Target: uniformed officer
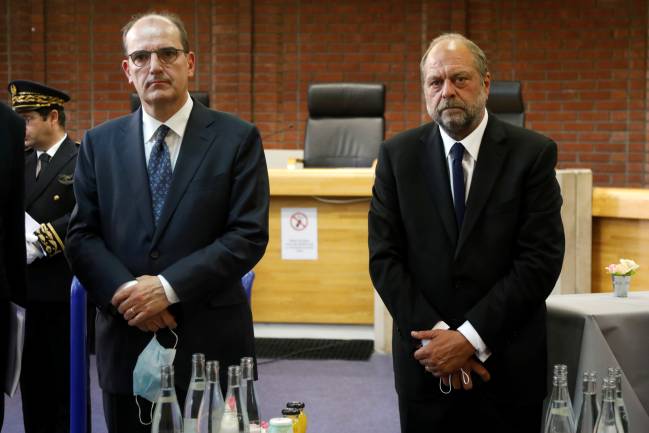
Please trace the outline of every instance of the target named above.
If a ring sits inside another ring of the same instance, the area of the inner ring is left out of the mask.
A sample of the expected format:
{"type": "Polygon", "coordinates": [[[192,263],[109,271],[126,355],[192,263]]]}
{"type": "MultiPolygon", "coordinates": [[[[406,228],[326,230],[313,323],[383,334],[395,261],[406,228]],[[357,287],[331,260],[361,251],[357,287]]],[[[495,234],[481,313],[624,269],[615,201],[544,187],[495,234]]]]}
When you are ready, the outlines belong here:
{"type": "Polygon", "coordinates": [[[27,282],[23,301],[26,307],[26,321],[21,378],[21,388],[25,433],[56,432],[69,432],[69,380],[70,324],[69,313],[71,273],[63,253],[69,215],[75,205],[73,178],[79,146],[67,136],[65,128],[66,120],[64,105],[71,98],[63,92],[39,83],[17,79],[8,84],[13,109],[23,117],[26,123],[25,144],[25,191],[27,270],[27,282]]]}

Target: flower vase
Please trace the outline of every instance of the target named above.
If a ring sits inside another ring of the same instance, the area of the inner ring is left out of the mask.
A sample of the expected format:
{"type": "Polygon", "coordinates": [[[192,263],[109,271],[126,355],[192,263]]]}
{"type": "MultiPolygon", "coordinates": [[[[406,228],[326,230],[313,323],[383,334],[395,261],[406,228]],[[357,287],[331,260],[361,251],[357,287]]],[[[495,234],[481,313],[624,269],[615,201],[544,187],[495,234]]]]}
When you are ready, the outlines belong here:
{"type": "Polygon", "coordinates": [[[631,281],[631,276],[612,275],[612,279],[614,296],[619,297],[627,297],[628,295],[629,288],[631,281]]]}

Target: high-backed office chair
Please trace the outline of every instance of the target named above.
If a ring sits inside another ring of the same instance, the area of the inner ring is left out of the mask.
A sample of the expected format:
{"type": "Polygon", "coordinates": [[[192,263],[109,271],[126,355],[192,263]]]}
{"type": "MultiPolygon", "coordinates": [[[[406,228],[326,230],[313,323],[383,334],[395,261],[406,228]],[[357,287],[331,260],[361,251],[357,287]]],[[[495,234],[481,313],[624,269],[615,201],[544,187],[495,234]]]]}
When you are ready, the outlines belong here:
{"type": "Polygon", "coordinates": [[[524,126],[525,120],[525,113],[522,96],[520,81],[492,81],[491,83],[489,96],[487,102],[487,109],[498,118],[506,122],[519,126],[524,126]]]}
{"type": "Polygon", "coordinates": [[[383,84],[330,83],[310,85],[308,92],[308,103],[309,117],[306,125],[303,162],[305,167],[369,167],[378,156],[379,146],[384,137],[384,124],[385,88],[383,84]]]}
{"type": "MultiPolygon", "coordinates": [[[[207,107],[209,107],[209,94],[206,92],[195,91],[197,92],[190,91],[190,95],[196,100],[207,107]]],[[[140,106],[140,100],[137,93],[131,93],[130,97],[131,109],[132,112],[136,111],[140,106]]]]}

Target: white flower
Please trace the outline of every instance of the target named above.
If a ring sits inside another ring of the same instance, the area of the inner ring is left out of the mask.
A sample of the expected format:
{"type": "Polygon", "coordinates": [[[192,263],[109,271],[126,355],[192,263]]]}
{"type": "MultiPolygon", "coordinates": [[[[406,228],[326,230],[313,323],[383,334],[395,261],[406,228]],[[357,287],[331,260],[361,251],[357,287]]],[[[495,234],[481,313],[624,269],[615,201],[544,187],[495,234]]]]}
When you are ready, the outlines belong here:
{"type": "Polygon", "coordinates": [[[623,276],[630,276],[634,274],[639,267],[637,263],[632,260],[628,259],[620,259],[620,263],[616,264],[612,264],[606,267],[607,272],[614,275],[623,276]]]}

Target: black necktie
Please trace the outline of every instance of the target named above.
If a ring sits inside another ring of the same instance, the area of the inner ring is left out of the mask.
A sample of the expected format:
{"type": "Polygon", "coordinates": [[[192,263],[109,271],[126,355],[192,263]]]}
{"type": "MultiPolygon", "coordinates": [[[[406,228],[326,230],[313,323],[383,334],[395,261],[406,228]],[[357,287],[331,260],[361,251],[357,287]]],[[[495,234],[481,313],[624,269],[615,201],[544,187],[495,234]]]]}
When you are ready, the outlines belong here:
{"type": "Polygon", "coordinates": [[[38,158],[40,162],[40,169],[37,171],[36,175],[36,179],[38,179],[41,173],[43,173],[50,163],[51,157],[50,155],[46,153],[42,153],[38,158]]]}
{"type": "Polygon", "coordinates": [[[154,221],[156,225],[160,217],[165,200],[171,184],[172,175],[172,171],[169,150],[165,142],[165,138],[170,128],[165,125],[161,125],[154,134],[153,139],[154,141],[147,167],[148,171],[154,221]]]}
{"type": "Polygon", "coordinates": [[[452,176],[454,204],[457,223],[458,225],[458,229],[461,228],[465,211],[465,186],[464,173],[462,165],[464,150],[464,146],[457,141],[452,147],[450,152],[452,161],[452,176]]]}

